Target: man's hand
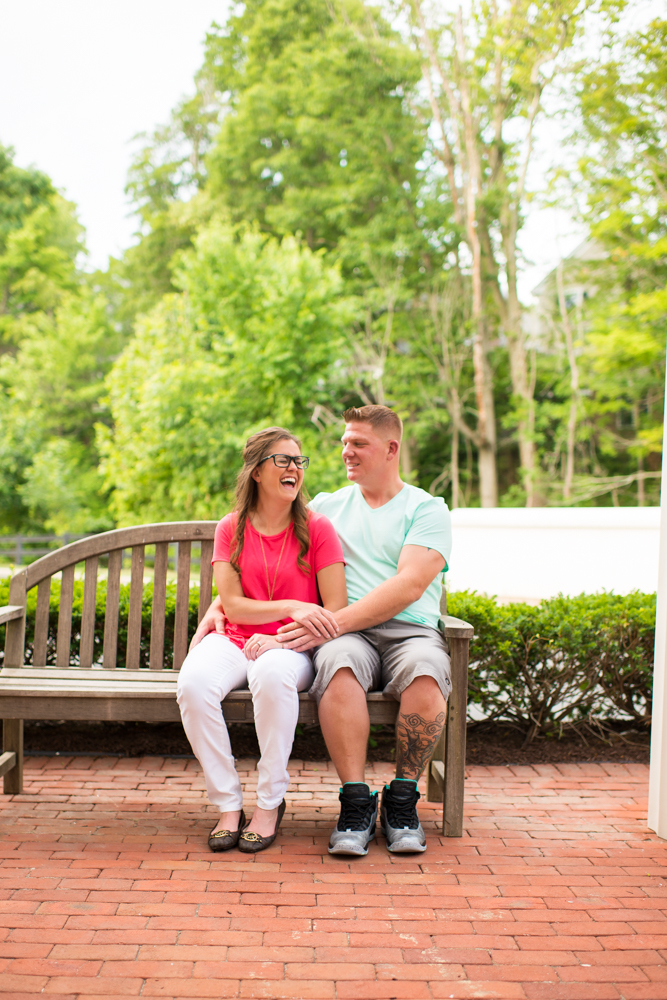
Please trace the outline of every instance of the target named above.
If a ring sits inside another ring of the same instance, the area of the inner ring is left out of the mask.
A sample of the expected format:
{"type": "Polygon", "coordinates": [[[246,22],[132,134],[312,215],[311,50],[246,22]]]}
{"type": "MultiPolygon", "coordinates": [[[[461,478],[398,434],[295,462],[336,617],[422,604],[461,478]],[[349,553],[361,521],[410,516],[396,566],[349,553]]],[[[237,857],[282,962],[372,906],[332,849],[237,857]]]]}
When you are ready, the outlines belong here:
{"type": "Polygon", "coordinates": [[[204,637],[211,632],[225,635],[225,618],[219,596],[212,603],[202,619],[191,641],[189,648],[190,652],[204,637]]]}
{"type": "Polygon", "coordinates": [[[294,650],[300,652],[305,652],[322,644],[323,640],[314,636],[311,631],[295,621],[280,628],[275,638],[282,648],[294,650]]]}
{"type": "Polygon", "coordinates": [[[319,641],[323,641],[337,636],[340,630],[334,614],[321,606],[306,602],[296,602],[290,616],[296,624],[300,626],[319,641]]]}

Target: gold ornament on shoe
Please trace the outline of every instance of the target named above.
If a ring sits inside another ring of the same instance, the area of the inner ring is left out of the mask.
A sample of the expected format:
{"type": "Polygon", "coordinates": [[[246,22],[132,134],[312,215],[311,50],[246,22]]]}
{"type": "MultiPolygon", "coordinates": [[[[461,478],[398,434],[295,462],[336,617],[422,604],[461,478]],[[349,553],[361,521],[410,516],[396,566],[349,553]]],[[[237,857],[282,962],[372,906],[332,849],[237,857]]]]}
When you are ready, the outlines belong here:
{"type": "Polygon", "coordinates": [[[248,831],[241,834],[241,839],[251,842],[260,842],[263,838],[259,835],[253,831],[248,831]]]}
{"type": "Polygon", "coordinates": [[[210,834],[210,839],[216,838],[227,837],[234,835],[237,831],[222,830],[214,833],[210,834]]]}

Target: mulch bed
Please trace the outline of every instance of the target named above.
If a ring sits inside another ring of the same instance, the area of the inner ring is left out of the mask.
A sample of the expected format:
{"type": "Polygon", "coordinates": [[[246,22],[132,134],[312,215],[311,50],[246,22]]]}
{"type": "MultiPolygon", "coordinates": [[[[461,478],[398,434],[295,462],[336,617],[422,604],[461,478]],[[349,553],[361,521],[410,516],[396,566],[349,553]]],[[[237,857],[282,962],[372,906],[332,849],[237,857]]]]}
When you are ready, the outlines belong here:
{"type": "MultiPolygon", "coordinates": [[[[485,765],[593,762],[618,762],[649,763],[650,730],[627,730],[627,724],[617,724],[604,740],[589,732],[565,731],[560,738],[538,738],[524,748],[524,734],[502,722],[469,726],[467,744],[467,763],[485,765]]],[[[25,748],[28,753],[147,756],[191,755],[192,751],[180,723],[46,722],[25,721],[25,748]]],[[[306,760],[328,760],[329,756],[319,726],[299,726],[292,751],[292,758],[306,760]]],[[[392,726],[373,727],[368,752],[369,761],[391,761],[395,755],[395,741],[392,726]]],[[[254,728],[249,725],[232,724],[229,728],[233,750],[237,758],[260,757],[254,728]]]]}

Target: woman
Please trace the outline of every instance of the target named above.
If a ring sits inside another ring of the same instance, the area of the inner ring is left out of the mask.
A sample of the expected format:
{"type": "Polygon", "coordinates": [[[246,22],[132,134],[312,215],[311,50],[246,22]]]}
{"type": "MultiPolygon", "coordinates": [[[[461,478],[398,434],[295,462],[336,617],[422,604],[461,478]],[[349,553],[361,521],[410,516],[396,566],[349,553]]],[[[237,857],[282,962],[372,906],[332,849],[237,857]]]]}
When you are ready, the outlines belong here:
{"type": "Polygon", "coordinates": [[[210,801],[221,811],[220,819],[208,838],[212,851],[227,850],[237,845],[248,854],[264,849],[274,842],[285,808],[284,795],[290,781],[287,767],[298,716],[298,692],[310,687],[314,676],[310,655],[282,648],[274,637],[280,626],[291,621],[302,623],[326,640],[339,632],[333,613],[347,605],[343,552],[335,530],[327,518],[307,510],[301,490],[309,459],[301,455],[301,441],[282,428],[272,427],[250,436],[243,451],[244,466],[238,476],[235,509],[220,521],[216,529],[213,556],[214,576],[226,618],[225,635],[210,633],[189,653],[179,673],[178,701],[187,737],[203,769],[210,801]],[[242,804],[242,792],[220,703],[230,691],[247,685],[252,692],[256,728],[261,752],[258,768],[257,806],[247,830],[242,804]]]}

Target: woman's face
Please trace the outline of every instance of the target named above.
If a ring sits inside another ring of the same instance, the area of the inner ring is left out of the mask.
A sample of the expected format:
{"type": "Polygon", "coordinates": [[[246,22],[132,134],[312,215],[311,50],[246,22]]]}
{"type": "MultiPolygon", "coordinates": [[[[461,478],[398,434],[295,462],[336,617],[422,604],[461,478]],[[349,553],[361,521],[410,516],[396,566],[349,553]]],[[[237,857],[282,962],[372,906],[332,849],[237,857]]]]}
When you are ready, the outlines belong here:
{"type": "MultiPolygon", "coordinates": [[[[256,467],[252,474],[258,485],[260,493],[265,492],[267,496],[293,501],[296,497],[303,483],[305,470],[296,468],[294,463],[290,463],[289,468],[280,468],[276,466],[273,459],[269,458],[256,467]]],[[[299,446],[293,441],[289,439],[281,439],[270,448],[269,454],[278,454],[296,456],[301,454],[299,446]]]]}

